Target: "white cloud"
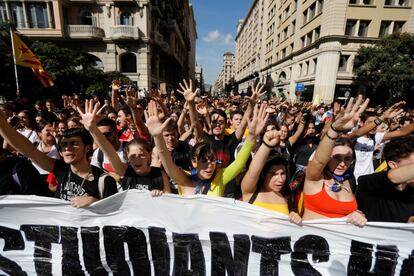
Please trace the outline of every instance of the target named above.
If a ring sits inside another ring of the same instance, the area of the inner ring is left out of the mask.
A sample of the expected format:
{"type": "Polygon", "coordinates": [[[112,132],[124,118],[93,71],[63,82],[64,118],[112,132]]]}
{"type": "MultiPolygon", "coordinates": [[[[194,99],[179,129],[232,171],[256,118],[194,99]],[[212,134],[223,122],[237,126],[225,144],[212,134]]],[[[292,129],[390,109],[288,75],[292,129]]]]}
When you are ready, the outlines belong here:
{"type": "Polygon", "coordinates": [[[205,36],[201,39],[205,42],[208,43],[220,43],[228,45],[233,43],[233,38],[232,34],[228,33],[226,34],[222,34],[219,30],[216,30],[208,32],[207,36],[205,36]]]}
{"type": "Polygon", "coordinates": [[[224,43],[227,44],[232,44],[233,42],[233,36],[230,34],[226,34],[228,35],[225,35],[224,39],[224,43]]]}
{"type": "Polygon", "coordinates": [[[203,41],[208,43],[217,41],[221,36],[220,32],[217,30],[213,31],[210,31],[207,36],[203,37],[203,41]]]}

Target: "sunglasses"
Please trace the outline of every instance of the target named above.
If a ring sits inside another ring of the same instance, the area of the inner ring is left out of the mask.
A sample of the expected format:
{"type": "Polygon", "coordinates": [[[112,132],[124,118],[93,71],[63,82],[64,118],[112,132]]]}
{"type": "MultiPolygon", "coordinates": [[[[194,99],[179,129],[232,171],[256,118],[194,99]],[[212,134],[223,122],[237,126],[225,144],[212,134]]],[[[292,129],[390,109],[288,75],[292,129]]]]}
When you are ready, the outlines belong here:
{"type": "Polygon", "coordinates": [[[75,141],[64,141],[59,144],[60,149],[62,150],[69,147],[73,148],[77,148],[81,146],[80,145],[79,142],[75,141]]]}

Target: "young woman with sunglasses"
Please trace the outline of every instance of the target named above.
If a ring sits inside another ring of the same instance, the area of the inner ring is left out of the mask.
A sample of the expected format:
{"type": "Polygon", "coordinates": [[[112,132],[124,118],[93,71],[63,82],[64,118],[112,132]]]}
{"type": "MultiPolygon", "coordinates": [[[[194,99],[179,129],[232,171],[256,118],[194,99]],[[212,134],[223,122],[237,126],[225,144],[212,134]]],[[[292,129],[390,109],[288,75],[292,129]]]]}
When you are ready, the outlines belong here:
{"type": "Polygon", "coordinates": [[[248,123],[249,129],[249,134],[235,161],[228,166],[222,169],[218,169],[215,153],[209,142],[201,142],[196,144],[193,149],[191,162],[194,169],[190,175],[175,165],[162,137],[162,133],[167,124],[170,119],[162,123],[158,117],[158,112],[155,102],[151,101],[148,107],[149,117],[147,121],[147,126],[151,134],[154,138],[156,146],[158,150],[162,164],[167,173],[174,181],[178,183],[178,190],[181,195],[203,194],[219,196],[223,196],[226,185],[238,175],[242,170],[246,163],[255,144],[257,138],[264,127],[268,116],[265,111],[266,106],[262,105],[259,111],[256,105],[254,112],[253,119],[248,123]]]}
{"type": "Polygon", "coordinates": [[[346,108],[333,122],[321,140],[312,159],[309,162],[306,171],[304,186],[304,208],[303,221],[307,220],[327,218],[336,218],[347,217],[347,222],[360,226],[364,226],[367,220],[362,212],[358,210],[356,200],[353,193],[351,180],[352,174],[352,163],[354,159],[354,153],[351,141],[344,138],[339,138],[342,132],[344,132],[355,127],[361,114],[368,105],[369,100],[365,100],[364,104],[360,95],[355,104],[353,97],[350,99],[346,108]]]}

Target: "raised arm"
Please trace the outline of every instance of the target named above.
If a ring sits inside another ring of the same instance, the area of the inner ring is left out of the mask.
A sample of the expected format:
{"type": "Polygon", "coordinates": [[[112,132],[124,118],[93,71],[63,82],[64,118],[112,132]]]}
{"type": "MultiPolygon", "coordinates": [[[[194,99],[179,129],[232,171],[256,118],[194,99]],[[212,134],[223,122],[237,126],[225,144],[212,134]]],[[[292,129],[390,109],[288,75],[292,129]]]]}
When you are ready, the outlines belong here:
{"type": "Polygon", "coordinates": [[[126,92],[126,104],[130,107],[133,119],[133,121],[138,132],[139,137],[144,138],[142,139],[148,140],[150,139],[150,135],[147,127],[144,123],[142,119],[144,111],[143,107],[139,108],[138,107],[136,103],[138,98],[137,95],[138,92],[128,89],[126,92]]]}
{"type": "Polygon", "coordinates": [[[257,86],[256,87],[252,87],[252,94],[248,99],[248,105],[246,110],[244,113],[242,120],[235,133],[237,140],[241,140],[245,132],[249,120],[251,115],[254,108],[261,96],[265,94],[267,92],[266,91],[262,93],[262,91],[264,87],[264,85],[257,84],[257,86]]]}
{"type": "Polygon", "coordinates": [[[299,124],[296,131],[288,140],[291,146],[293,146],[298,140],[302,134],[305,128],[306,123],[307,123],[305,119],[301,116],[299,124]]]}
{"type": "Polygon", "coordinates": [[[36,149],[36,147],[26,137],[21,134],[7,122],[6,115],[0,110],[0,134],[5,140],[9,144],[15,149],[26,157],[32,160],[36,164],[43,169],[49,172],[54,168],[55,159],[53,159],[36,149]]]}
{"type": "Polygon", "coordinates": [[[257,139],[264,128],[269,115],[265,112],[266,106],[262,104],[259,110],[256,105],[254,112],[253,117],[248,123],[249,127],[249,134],[246,139],[241,149],[236,158],[229,166],[224,169],[223,174],[223,178],[222,182],[225,185],[236,177],[243,169],[246,163],[255,144],[257,139]]]}
{"type": "Polygon", "coordinates": [[[263,168],[272,149],[278,146],[280,142],[280,137],[278,131],[274,130],[266,132],[263,138],[263,142],[254,156],[248,170],[243,179],[241,183],[241,188],[243,195],[249,194],[250,193],[254,193],[256,189],[260,174],[263,168]]]}
{"type": "Polygon", "coordinates": [[[197,94],[197,90],[195,91],[192,90],[192,80],[190,79],[188,84],[186,80],[179,84],[181,90],[177,90],[184,96],[185,99],[188,103],[189,107],[189,111],[191,124],[196,130],[195,134],[197,139],[200,139],[203,134],[203,129],[198,120],[198,117],[194,100],[197,94]]]}
{"type": "Polygon", "coordinates": [[[344,112],[338,115],[334,122],[330,126],[330,127],[320,142],[316,150],[314,158],[309,162],[306,171],[306,179],[312,181],[319,181],[322,177],[323,170],[331,158],[331,154],[336,140],[340,136],[341,132],[354,127],[357,123],[359,119],[360,114],[364,111],[367,106],[369,101],[368,99],[363,103],[362,96],[359,96],[355,104],[353,100],[355,99],[351,98],[344,112]]]}
{"type": "Polygon", "coordinates": [[[178,130],[179,130],[179,134],[181,135],[186,132],[185,127],[184,128],[185,121],[188,111],[188,104],[186,101],[185,103],[182,110],[177,122],[178,130]]]}
{"type": "Polygon", "coordinates": [[[85,113],[79,107],[78,111],[82,118],[81,122],[84,126],[91,134],[95,142],[103,152],[107,156],[115,171],[115,173],[122,177],[125,173],[128,167],[128,165],[122,162],[115,149],[97,127],[96,122],[97,118],[96,114],[99,108],[99,103],[94,104],[92,100],[85,100],[85,113]]]}
{"type": "Polygon", "coordinates": [[[154,137],[155,145],[158,151],[159,156],[162,164],[169,177],[170,177],[176,182],[183,186],[192,186],[192,182],[190,178],[185,174],[183,170],[178,167],[173,161],[171,155],[166,146],[164,139],[162,135],[163,130],[166,126],[171,118],[168,119],[162,124],[158,116],[158,112],[156,104],[153,100],[148,105],[148,116],[147,124],[150,134],[154,137]]]}
{"type": "Polygon", "coordinates": [[[113,80],[112,83],[112,87],[111,85],[112,90],[111,97],[111,103],[113,108],[117,111],[119,110],[119,107],[118,92],[121,84],[119,80],[113,80]]]}
{"type": "MultiPolygon", "coordinates": [[[[404,111],[401,107],[405,104],[404,100],[395,104],[388,109],[380,116],[375,119],[372,123],[366,124],[357,130],[351,133],[347,134],[342,134],[341,137],[352,139],[365,135],[378,126],[383,122],[386,120],[392,119],[402,113],[404,111]]],[[[384,139],[384,140],[388,140],[385,137],[384,135],[384,139]]]]}

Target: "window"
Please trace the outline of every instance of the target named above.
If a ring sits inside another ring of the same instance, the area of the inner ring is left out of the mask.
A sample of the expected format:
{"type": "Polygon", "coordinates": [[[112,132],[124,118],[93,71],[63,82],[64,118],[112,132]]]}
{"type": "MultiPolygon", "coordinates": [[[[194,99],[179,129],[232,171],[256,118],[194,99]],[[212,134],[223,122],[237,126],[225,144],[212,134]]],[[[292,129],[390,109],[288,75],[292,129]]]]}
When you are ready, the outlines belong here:
{"type": "Polygon", "coordinates": [[[362,3],[365,5],[372,5],[373,4],[373,0],[362,0],[362,3]]]}
{"type": "Polygon", "coordinates": [[[11,2],[12,19],[14,23],[15,23],[17,28],[25,28],[24,22],[23,7],[21,2],[11,2]]]}
{"type": "Polygon", "coordinates": [[[394,23],[394,27],[393,31],[394,33],[396,32],[401,33],[402,31],[402,29],[405,23],[404,21],[397,21],[395,22],[394,23]]]}
{"type": "Polygon", "coordinates": [[[0,3],[0,23],[2,23],[7,22],[8,18],[7,17],[6,7],[6,3],[0,3]]]}
{"type": "Polygon", "coordinates": [[[350,55],[341,55],[339,60],[338,71],[341,72],[346,72],[347,70],[348,61],[350,57],[350,55]]]}
{"type": "Polygon", "coordinates": [[[30,27],[33,28],[49,28],[47,7],[47,3],[32,3],[28,5],[29,12],[29,16],[30,20],[29,19],[30,27]]]}
{"type": "Polygon", "coordinates": [[[355,35],[355,31],[357,23],[357,21],[355,20],[347,20],[345,31],[345,35],[352,36],[354,36],[355,35]]]}
{"type": "Polygon", "coordinates": [[[319,39],[320,37],[320,27],[317,27],[314,31],[314,41],[313,42],[319,39]]]}
{"type": "Polygon", "coordinates": [[[295,32],[296,25],[296,21],[294,20],[293,19],[292,23],[291,27],[292,26],[291,30],[293,30],[291,32],[292,36],[295,32]]]}
{"type": "Polygon", "coordinates": [[[122,12],[119,17],[119,24],[122,25],[133,25],[133,19],[130,12],[122,12]]]}
{"type": "Polygon", "coordinates": [[[358,32],[358,36],[361,37],[366,37],[368,34],[368,30],[370,22],[370,21],[365,20],[361,20],[360,23],[358,32]]]}
{"type": "Polygon", "coordinates": [[[317,58],[315,58],[312,60],[313,62],[312,61],[313,65],[313,69],[311,73],[312,74],[316,74],[317,62],[317,58]]]}
{"type": "Polygon", "coordinates": [[[81,14],[80,18],[80,22],[78,22],[82,25],[96,25],[95,19],[90,11],[83,11],[81,14]]]}
{"type": "Polygon", "coordinates": [[[380,28],[379,37],[383,38],[384,37],[389,34],[390,34],[391,22],[392,21],[382,21],[381,24],[380,28]]]}
{"type": "Polygon", "coordinates": [[[349,0],[349,4],[357,4],[358,0],[349,0]]]}
{"type": "Polygon", "coordinates": [[[317,8],[318,14],[322,12],[324,4],[324,0],[318,0],[317,3],[317,8]]]}
{"type": "Polygon", "coordinates": [[[136,55],[132,53],[126,53],[120,56],[120,66],[121,72],[130,73],[136,73],[137,71],[137,66],[136,55]]]}

